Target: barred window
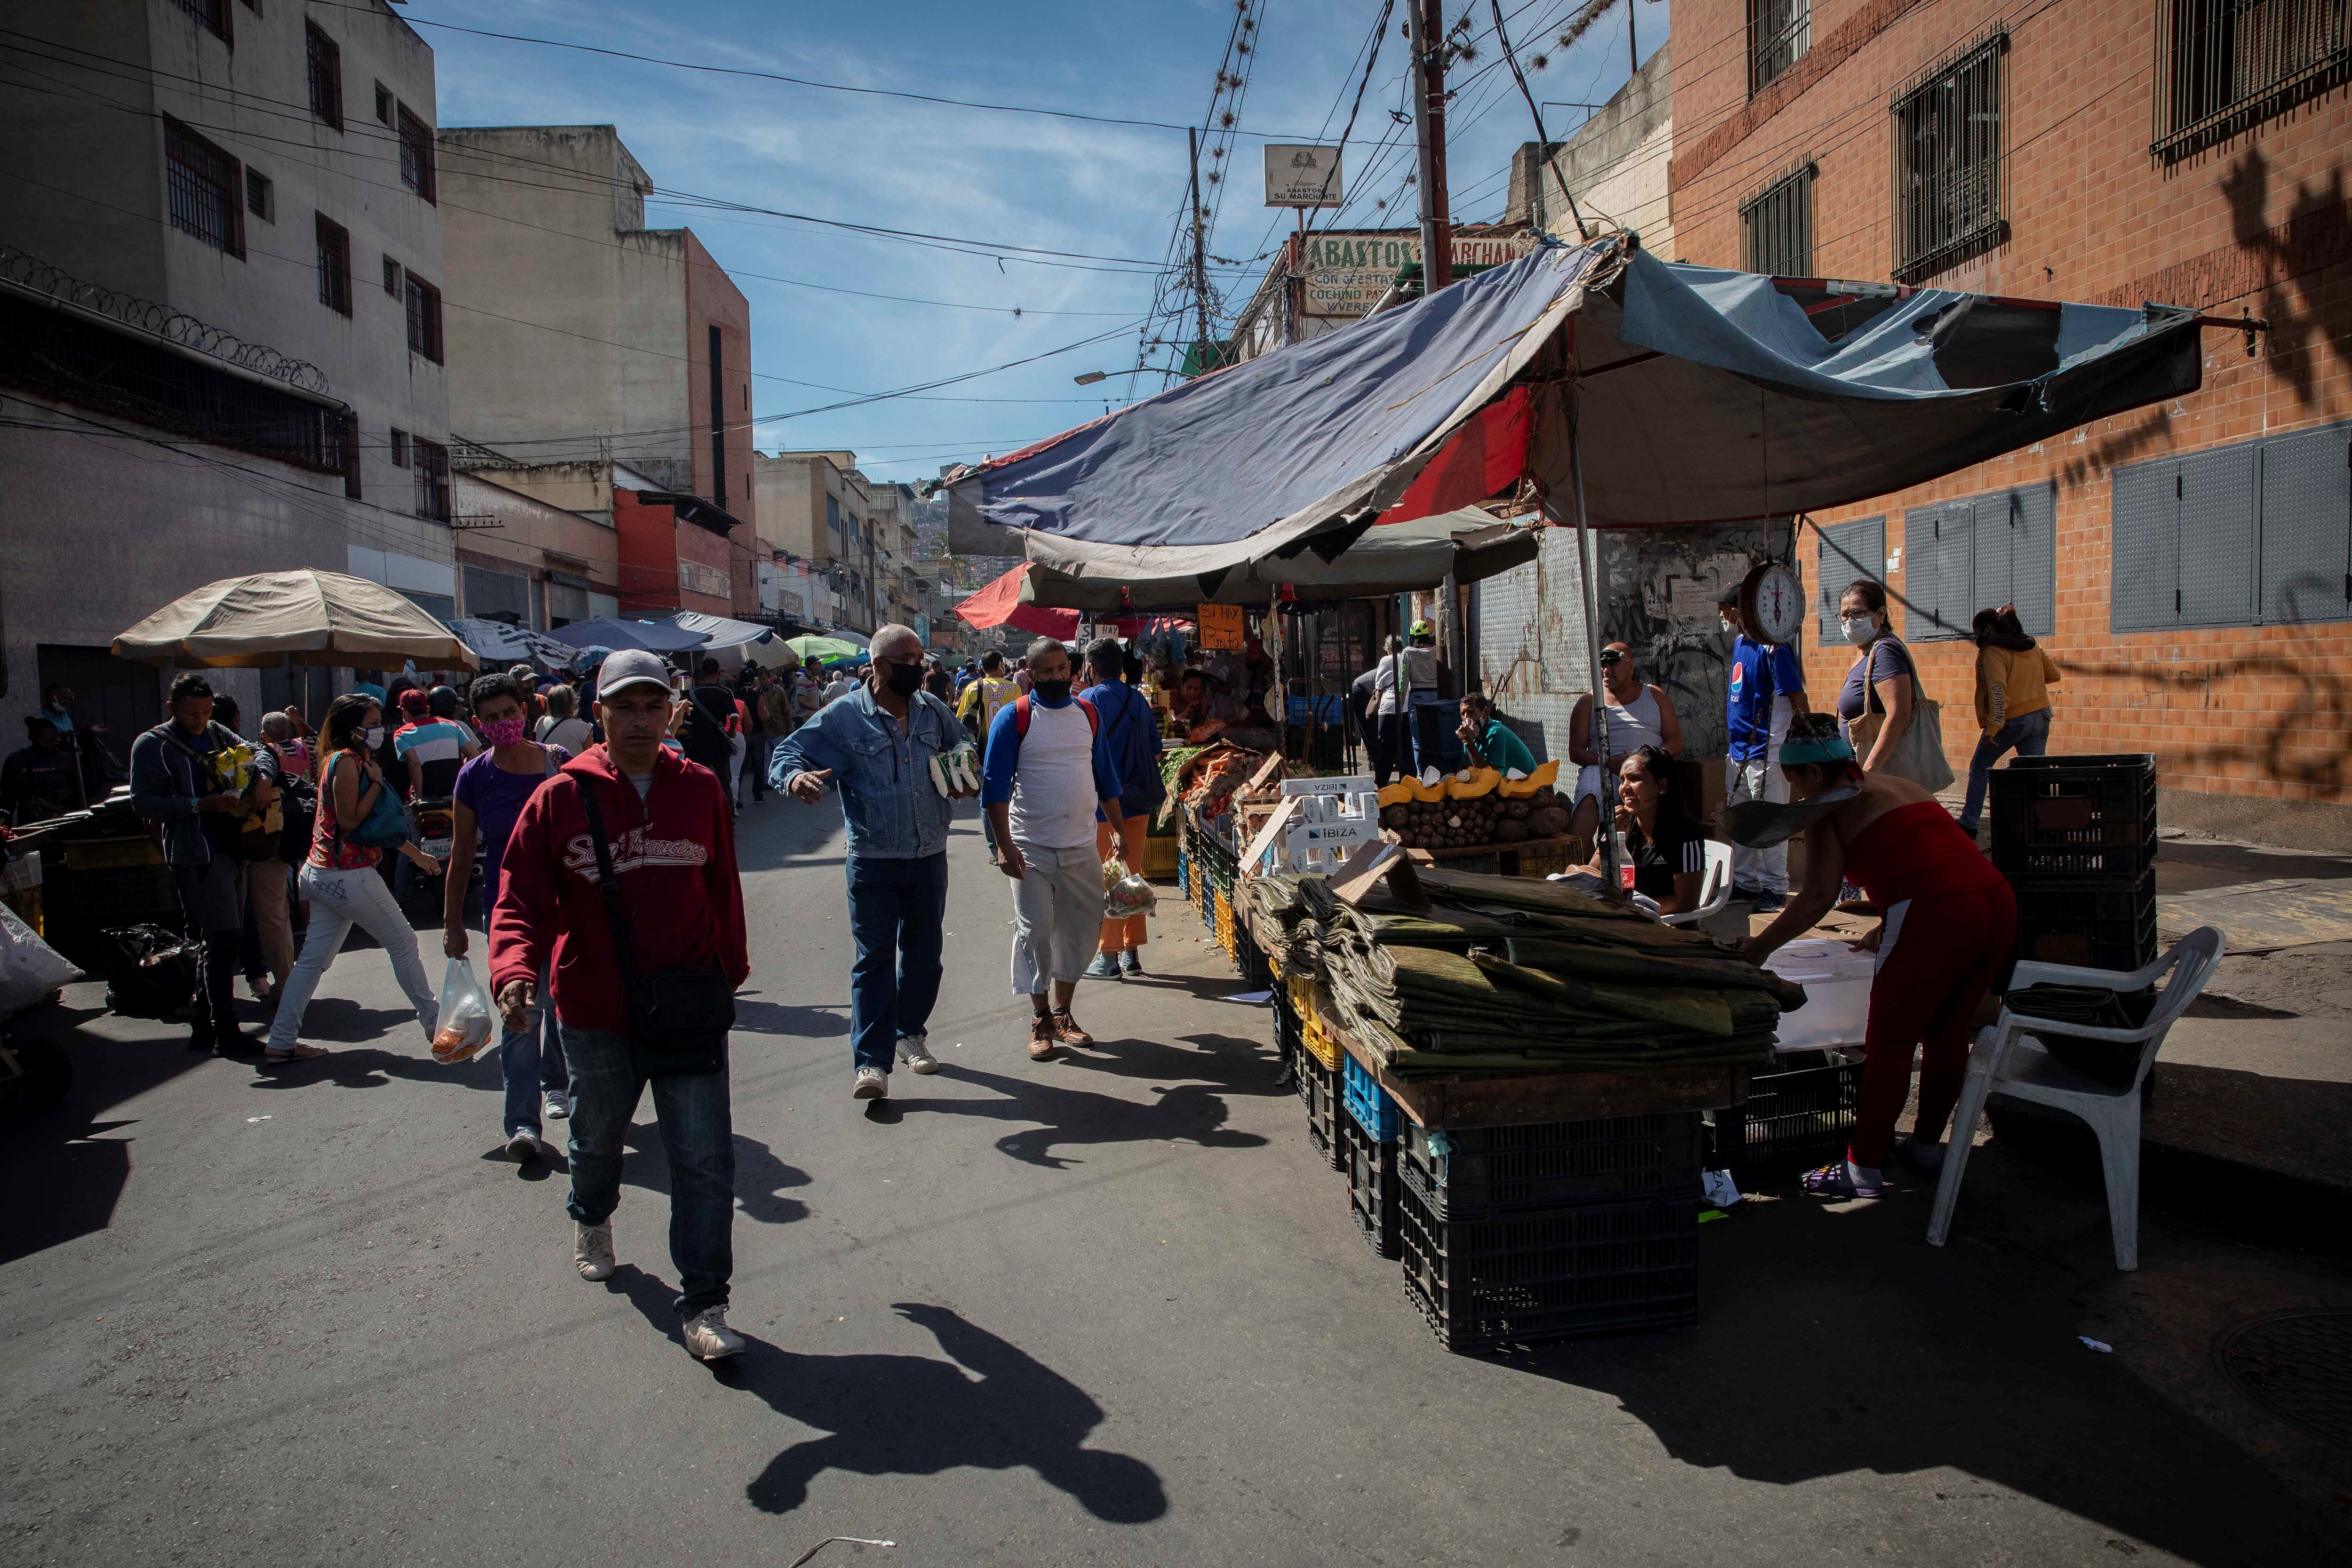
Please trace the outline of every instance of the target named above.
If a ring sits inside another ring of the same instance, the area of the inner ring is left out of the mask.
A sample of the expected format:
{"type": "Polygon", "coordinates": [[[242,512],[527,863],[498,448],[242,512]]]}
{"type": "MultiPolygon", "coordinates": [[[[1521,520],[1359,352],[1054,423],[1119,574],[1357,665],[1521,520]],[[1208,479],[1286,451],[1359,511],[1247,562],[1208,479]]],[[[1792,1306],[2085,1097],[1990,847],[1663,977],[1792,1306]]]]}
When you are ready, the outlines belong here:
{"type": "Polygon", "coordinates": [[[1807,52],[1810,46],[1811,0],[1748,0],[1749,94],[1757,93],[1786,71],[1807,52]]]}
{"type": "Polygon", "coordinates": [[[274,184],[269,178],[248,165],[245,171],[247,210],[253,216],[266,222],[274,222],[274,184]]]}
{"type": "Polygon", "coordinates": [[[168,202],[172,225],[212,247],[240,258],[244,255],[241,186],[237,162],[221,149],[169,116],[164,117],[168,202]]]}
{"type": "Polygon", "coordinates": [[[377,120],[388,127],[394,123],[394,99],[388,88],[380,81],[374,84],[374,113],[377,120]]]}
{"type": "Polygon", "coordinates": [[[1810,163],[1781,177],[1739,206],[1743,230],[1743,266],[1747,271],[1792,278],[1813,277],[1813,182],[1818,169],[1810,163]]]}
{"type": "Polygon", "coordinates": [[[415,515],[446,522],[452,519],[449,455],[446,446],[415,436],[409,443],[413,455],[415,515]]]}
{"type": "Polygon", "coordinates": [[[314,214],[319,296],[320,303],[349,317],[352,312],[352,290],[350,239],[347,230],[322,214],[314,214]]]}
{"type": "Polygon", "coordinates": [[[408,349],[437,363],[443,362],[442,296],[439,290],[410,271],[404,277],[408,349]]]}
{"type": "Polygon", "coordinates": [[[387,254],[382,257],[383,286],[385,293],[395,300],[404,299],[404,271],[400,263],[387,254]]]}
{"type": "Polygon", "coordinates": [[[226,0],[175,0],[181,10],[226,42],[233,41],[231,16],[226,0]]]}
{"type": "Polygon", "coordinates": [[[341,63],[339,45],[314,24],[305,23],[309,107],[314,118],[341,132],[344,125],[341,63]]]}
{"type": "Polygon", "coordinates": [[[408,437],[406,433],[395,426],[388,431],[388,454],[390,462],[396,468],[405,468],[409,467],[408,437]]]}
{"type": "Polygon", "coordinates": [[[429,203],[436,203],[436,186],[434,156],[434,138],[430,128],[402,106],[397,111],[401,179],[404,185],[429,203]]]}
{"type": "Polygon", "coordinates": [[[1893,106],[1895,218],[1894,278],[1910,284],[2003,244],[2008,237],[2004,189],[2004,67],[2009,40],[2000,30],[1923,75],[1896,95],[1893,106]]]}
{"type": "Polygon", "coordinates": [[[2343,0],[2166,0],[2158,25],[2153,155],[2169,163],[2225,140],[2352,80],[2352,11],[2343,0]]]}

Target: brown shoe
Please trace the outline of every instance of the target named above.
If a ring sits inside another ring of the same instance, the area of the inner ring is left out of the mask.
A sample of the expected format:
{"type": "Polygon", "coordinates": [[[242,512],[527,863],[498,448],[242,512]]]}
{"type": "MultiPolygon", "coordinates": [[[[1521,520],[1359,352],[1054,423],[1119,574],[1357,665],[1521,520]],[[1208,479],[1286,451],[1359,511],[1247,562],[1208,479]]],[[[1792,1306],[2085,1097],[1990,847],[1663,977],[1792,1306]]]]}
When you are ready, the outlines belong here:
{"type": "Polygon", "coordinates": [[[1052,1035],[1062,1043],[1074,1046],[1090,1046],[1095,1043],[1093,1037],[1077,1026],[1070,1010],[1064,1008],[1054,1010],[1050,1016],[1052,1035]]]}
{"type": "Polygon", "coordinates": [[[1034,1060],[1044,1060],[1052,1057],[1055,1048],[1055,1030],[1048,1014],[1039,1013],[1034,1018],[1027,1047],[1029,1057],[1034,1060]]]}

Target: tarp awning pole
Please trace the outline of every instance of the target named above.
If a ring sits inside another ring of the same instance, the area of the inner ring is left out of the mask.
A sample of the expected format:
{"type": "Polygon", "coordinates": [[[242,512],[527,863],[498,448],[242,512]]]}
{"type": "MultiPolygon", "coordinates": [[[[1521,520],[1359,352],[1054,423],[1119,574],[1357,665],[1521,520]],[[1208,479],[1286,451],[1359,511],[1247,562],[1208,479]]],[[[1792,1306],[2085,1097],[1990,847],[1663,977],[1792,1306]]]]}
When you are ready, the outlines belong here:
{"type": "Polygon", "coordinates": [[[1585,616],[1591,700],[1588,733],[1598,760],[1596,785],[1596,838],[1601,847],[1605,888],[1618,888],[1617,850],[1613,815],[1614,790],[1610,773],[1604,684],[1601,662],[1598,618],[1600,597],[1595,576],[1597,563],[1587,514],[1580,430],[1580,384],[1571,370],[1567,398],[1570,458],[1576,489],[1578,545],[1585,616]]]}

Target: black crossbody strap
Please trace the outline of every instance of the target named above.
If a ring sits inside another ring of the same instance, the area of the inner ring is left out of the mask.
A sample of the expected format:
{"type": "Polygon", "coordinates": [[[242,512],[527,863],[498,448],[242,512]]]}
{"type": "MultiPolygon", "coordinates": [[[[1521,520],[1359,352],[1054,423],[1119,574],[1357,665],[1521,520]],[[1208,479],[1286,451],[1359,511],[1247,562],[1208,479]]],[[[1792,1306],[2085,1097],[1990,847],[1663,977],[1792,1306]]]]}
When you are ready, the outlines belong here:
{"type": "Polygon", "coordinates": [[[595,785],[591,778],[582,777],[579,781],[582,800],[596,858],[600,892],[624,993],[627,994],[634,985],[634,971],[625,911],[595,785]]]}

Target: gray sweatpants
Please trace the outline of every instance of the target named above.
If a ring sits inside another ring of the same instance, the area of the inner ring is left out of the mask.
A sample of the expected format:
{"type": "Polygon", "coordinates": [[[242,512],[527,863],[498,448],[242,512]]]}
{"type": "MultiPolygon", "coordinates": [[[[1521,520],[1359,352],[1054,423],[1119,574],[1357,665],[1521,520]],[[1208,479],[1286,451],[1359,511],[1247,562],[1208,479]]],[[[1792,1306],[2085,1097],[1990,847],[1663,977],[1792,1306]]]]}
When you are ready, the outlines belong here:
{"type": "Polygon", "coordinates": [[[1017,994],[1033,996],[1045,992],[1048,981],[1076,983],[1098,949],[1105,901],[1101,858],[1094,844],[1051,849],[1014,840],[1026,866],[1024,877],[1013,883],[1015,916],[1011,963],[1012,990],[1017,994]]]}

